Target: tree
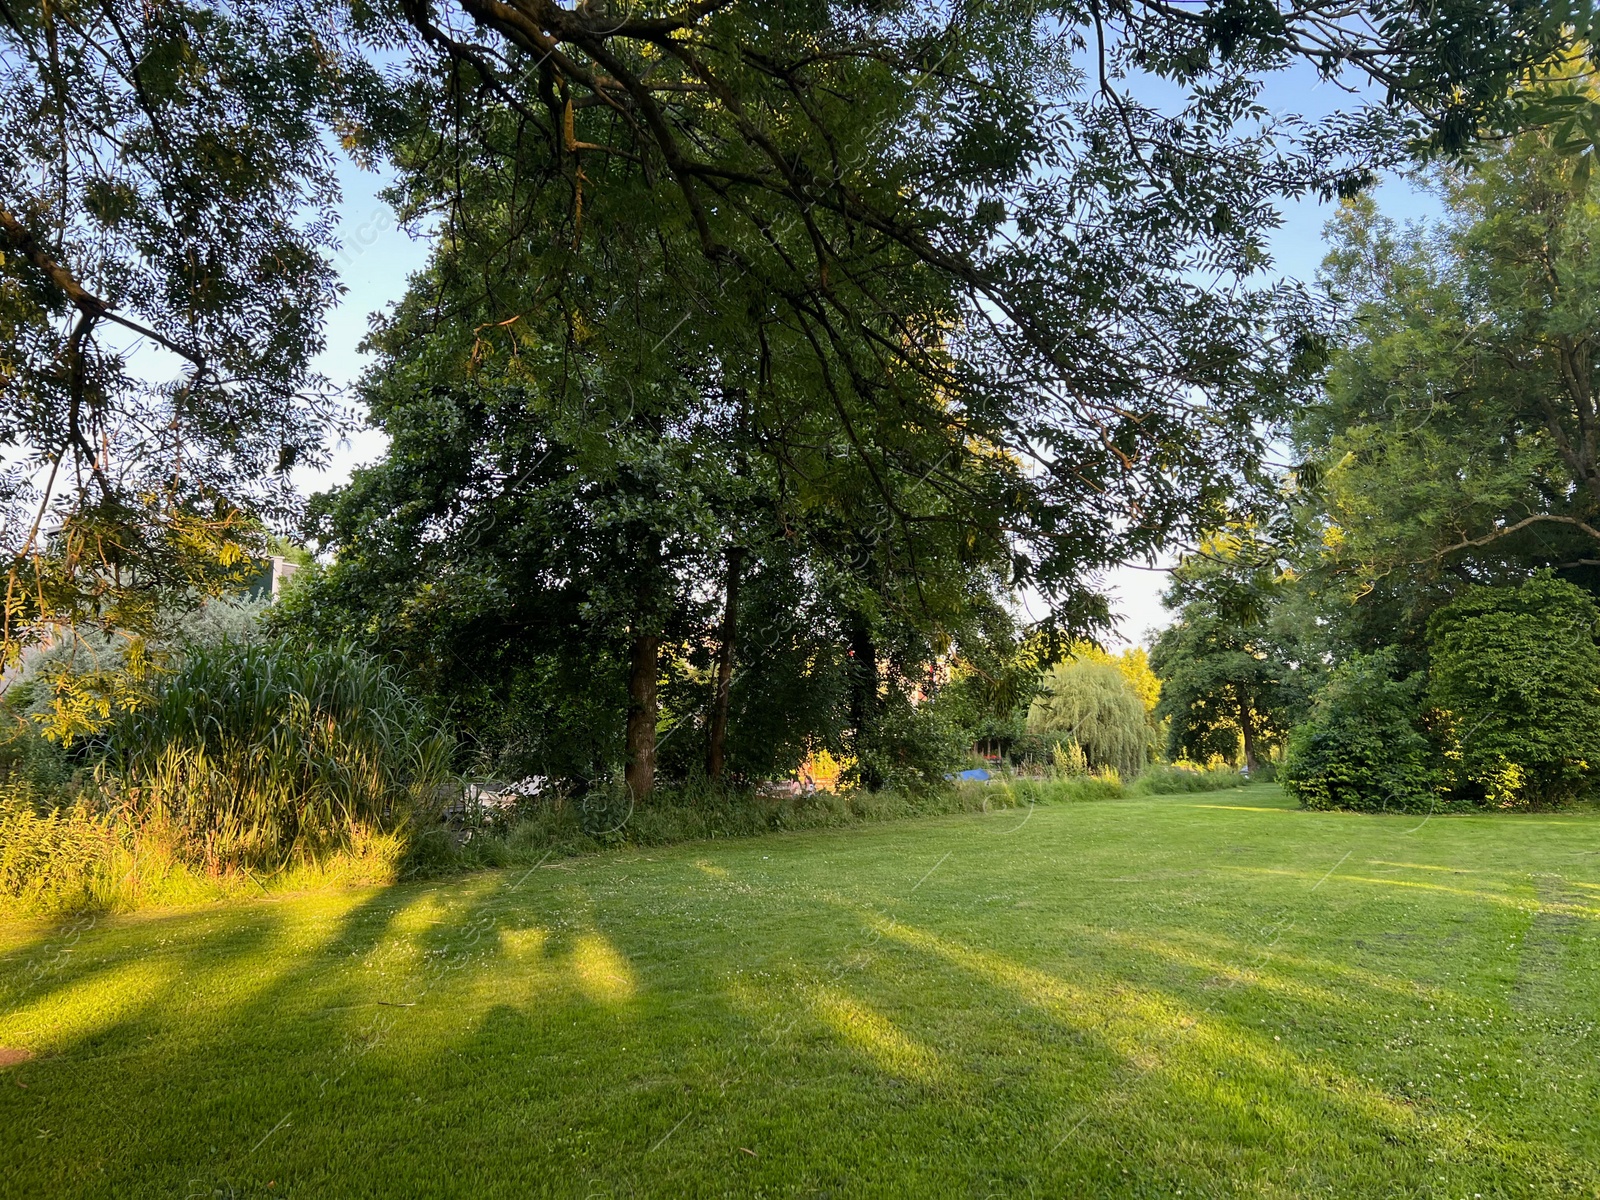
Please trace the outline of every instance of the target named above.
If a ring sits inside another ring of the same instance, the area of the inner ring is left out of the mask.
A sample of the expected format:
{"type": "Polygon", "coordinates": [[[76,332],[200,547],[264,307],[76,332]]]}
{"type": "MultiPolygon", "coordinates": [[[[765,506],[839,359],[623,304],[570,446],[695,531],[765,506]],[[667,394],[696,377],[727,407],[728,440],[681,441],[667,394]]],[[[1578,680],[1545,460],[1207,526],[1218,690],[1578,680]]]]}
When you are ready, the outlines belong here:
{"type": "Polygon", "coordinates": [[[1150,666],[1149,654],[1143,647],[1133,646],[1114,654],[1093,643],[1081,642],[1072,646],[1072,658],[1107,663],[1116,667],[1149,713],[1153,714],[1159,703],[1161,688],[1161,681],[1150,666]]]}
{"type": "Polygon", "coordinates": [[[1068,740],[1079,747],[1089,768],[1115,770],[1126,779],[1137,775],[1147,763],[1151,747],[1151,732],[1144,703],[1122,671],[1113,662],[1075,657],[1050,669],[1041,682],[1039,695],[1028,711],[1029,733],[1068,740]]]}
{"type": "MultiPolygon", "coordinates": [[[[360,473],[350,488],[318,506],[314,529],[323,545],[338,546],[341,558],[300,606],[302,619],[375,631],[377,643],[424,667],[433,658],[431,690],[443,698],[484,687],[479,704],[495,708],[492,679],[571,694],[575,709],[544,708],[537,769],[581,778],[601,772],[615,757],[607,743],[608,709],[622,717],[628,786],[641,797],[654,787],[662,649],[705,623],[711,604],[696,588],[712,580],[725,537],[718,513],[732,503],[737,482],[709,444],[725,434],[728,411],[697,408],[689,381],[643,377],[628,387],[605,356],[588,356],[581,383],[564,392],[533,344],[465,379],[456,374],[443,331],[415,340],[411,322],[433,317],[407,309],[382,345],[394,348],[364,390],[391,437],[385,463],[360,473]]],[[[496,759],[506,750],[503,741],[486,747],[496,759]]]]}
{"type": "Polygon", "coordinates": [[[1592,587],[1600,583],[1600,429],[1595,352],[1600,326],[1600,182],[1543,132],[1487,148],[1472,162],[1441,170],[1435,180],[1448,214],[1438,225],[1400,230],[1367,203],[1347,207],[1335,224],[1325,278],[1346,319],[1322,403],[1306,411],[1295,425],[1300,452],[1319,467],[1318,486],[1327,516],[1328,566],[1377,631],[1396,628],[1417,658],[1428,614],[1468,584],[1511,582],[1545,566],[1592,587]]]}
{"type": "Polygon", "coordinates": [[[1178,611],[1178,619],[1158,636],[1149,663],[1162,682],[1157,717],[1169,721],[1169,753],[1204,761],[1215,755],[1236,761],[1241,755],[1247,770],[1256,771],[1264,754],[1280,743],[1304,703],[1307,686],[1299,629],[1283,605],[1291,578],[1277,574],[1277,564],[1260,559],[1260,542],[1250,536],[1220,535],[1178,567],[1164,602],[1178,611]]]}
{"type": "MultiPolygon", "coordinates": [[[[882,538],[869,522],[880,517],[837,480],[794,497],[752,439],[746,394],[723,373],[612,313],[671,293],[642,249],[617,269],[596,270],[576,322],[610,322],[611,337],[578,342],[519,327],[503,342],[487,337],[485,300],[447,283],[460,260],[447,254],[374,338],[379,362],[362,386],[369,406],[391,435],[387,460],[316,506],[311,532],[340,555],[332,569],[280,617],[330,635],[355,636],[423,670],[433,693],[471,716],[491,761],[510,753],[525,769],[593,780],[615,759],[608,732],[624,725],[629,786],[641,797],[653,786],[654,735],[665,718],[679,778],[685,771],[684,745],[704,746],[698,771],[718,748],[745,770],[762,756],[724,743],[752,713],[748,691],[796,704],[773,746],[802,750],[807,736],[842,751],[830,708],[836,670],[845,674],[856,711],[850,749],[869,771],[892,768],[900,749],[875,743],[878,716],[949,643],[999,574],[982,560],[1000,540],[940,518],[935,489],[904,491],[906,510],[927,520],[901,539],[882,538]],[[587,699],[565,712],[543,706],[533,731],[509,731],[493,716],[495,681],[509,676],[543,692],[569,688],[587,699]],[[763,609],[777,593],[792,597],[788,615],[765,612],[746,633],[741,608],[763,609]],[[705,645],[715,647],[716,682],[693,681],[705,645]],[[848,641],[862,667],[826,647],[848,641]],[[751,651],[743,665],[732,658],[735,637],[751,651]],[[907,619],[912,606],[923,616],[919,633],[907,619]]],[[[536,299],[540,277],[506,281],[502,296],[536,299]]],[[[832,474],[851,479],[848,462],[832,474]]]]}
{"type": "Polygon", "coordinates": [[[0,443],[13,449],[0,480],[0,541],[7,577],[0,656],[9,661],[37,625],[90,619],[110,628],[141,631],[171,597],[235,584],[261,539],[260,517],[285,514],[289,467],[316,460],[334,408],[310,361],[321,345],[321,317],[336,295],[328,221],[337,193],[325,136],[377,72],[364,62],[344,60],[316,20],[292,3],[250,0],[224,8],[175,0],[0,7],[0,285],[0,443]]]}
{"type": "MultiPolygon", "coordinates": [[[[414,122],[384,142],[404,169],[407,213],[440,215],[447,244],[485,251],[451,278],[493,292],[530,273],[542,283],[538,308],[510,296],[486,331],[517,319],[559,330],[616,228],[644,222],[656,233],[649,251],[679,302],[625,318],[659,320],[656,341],[670,341],[689,320],[701,351],[724,371],[759,362],[766,388],[749,388],[754,426],[790,477],[821,490],[839,457],[849,460],[896,537],[920,517],[902,506],[905,488],[943,489],[950,519],[970,522],[975,501],[1013,544],[1012,569],[1087,627],[1096,614],[1082,577],[1099,565],[1149,552],[1174,533],[1199,534],[1260,460],[1256,418],[1293,388],[1300,363],[1282,293],[1252,290],[1275,195],[1348,189],[1396,154],[1408,104],[1418,133],[1449,149],[1522,112],[1510,94],[1534,66],[1576,43],[1563,21],[1522,9],[1370,5],[1372,35],[1314,2],[1241,15],[1223,3],[1188,12],[1153,2],[1114,12],[1065,5],[1031,22],[1002,7],[846,6],[769,11],[726,2],[623,12],[531,1],[495,6],[468,0],[459,7],[489,44],[469,40],[452,6],[410,5],[403,14],[439,59],[420,55],[411,85],[414,122]],[[1302,58],[1384,84],[1391,100],[1312,131],[1270,120],[1254,99],[1261,78],[1302,58]],[[961,465],[983,455],[1016,460],[997,495],[970,496],[961,465]],[[1180,115],[1135,100],[1132,80],[1145,73],[1173,80],[1188,97],[1180,115]],[[1217,289],[1201,271],[1234,281],[1217,289]]],[[[592,304],[573,336],[603,336],[592,304]]]]}

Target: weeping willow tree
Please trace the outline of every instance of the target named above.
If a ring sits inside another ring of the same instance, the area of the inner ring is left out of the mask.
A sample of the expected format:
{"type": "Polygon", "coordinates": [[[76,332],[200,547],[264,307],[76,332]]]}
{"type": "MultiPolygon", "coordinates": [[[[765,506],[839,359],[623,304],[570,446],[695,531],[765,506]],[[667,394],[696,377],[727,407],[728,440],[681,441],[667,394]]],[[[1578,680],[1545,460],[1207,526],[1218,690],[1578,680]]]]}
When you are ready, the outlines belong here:
{"type": "Polygon", "coordinates": [[[1151,736],[1144,702],[1114,662],[1073,659],[1052,668],[1043,679],[1040,693],[1030,707],[1027,723],[1029,733],[1075,742],[1081,749],[1090,770],[1114,769],[1126,779],[1136,775],[1146,762],[1151,736]]]}

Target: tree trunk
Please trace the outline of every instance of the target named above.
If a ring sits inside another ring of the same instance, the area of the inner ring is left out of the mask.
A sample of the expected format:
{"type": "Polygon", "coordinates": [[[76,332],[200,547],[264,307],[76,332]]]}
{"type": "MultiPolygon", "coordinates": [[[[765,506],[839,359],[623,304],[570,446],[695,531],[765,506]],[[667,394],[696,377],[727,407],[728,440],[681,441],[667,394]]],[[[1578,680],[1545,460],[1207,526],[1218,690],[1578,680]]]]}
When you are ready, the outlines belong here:
{"type": "Polygon", "coordinates": [[[719,781],[724,769],[731,687],[736,645],[738,599],[744,550],[734,546],[727,551],[727,573],[725,589],[725,607],[720,633],[715,692],[710,722],[707,758],[707,775],[712,782],[719,781]]]}
{"type": "Polygon", "coordinates": [[[629,701],[627,718],[625,782],[631,797],[635,800],[647,798],[654,788],[656,757],[656,730],[658,714],[657,680],[660,639],[657,635],[636,634],[632,647],[629,680],[629,701]]]}
{"type": "Polygon", "coordinates": [[[1244,752],[1246,773],[1254,774],[1258,766],[1255,747],[1256,735],[1253,713],[1248,699],[1240,701],[1240,723],[1244,752]]]}
{"type": "Polygon", "coordinates": [[[1592,386],[1593,368],[1587,339],[1563,335],[1557,338],[1555,359],[1571,403],[1571,415],[1576,421],[1576,439],[1570,436],[1562,413],[1552,401],[1541,398],[1541,404],[1554,444],[1576,479],[1585,485],[1595,500],[1600,500],[1600,419],[1592,386]]]}
{"type": "Polygon", "coordinates": [[[873,743],[878,714],[878,670],[875,645],[870,628],[864,619],[856,619],[849,628],[850,669],[850,720],[855,733],[855,746],[861,783],[870,790],[876,790],[883,785],[882,775],[867,761],[873,743]]]}

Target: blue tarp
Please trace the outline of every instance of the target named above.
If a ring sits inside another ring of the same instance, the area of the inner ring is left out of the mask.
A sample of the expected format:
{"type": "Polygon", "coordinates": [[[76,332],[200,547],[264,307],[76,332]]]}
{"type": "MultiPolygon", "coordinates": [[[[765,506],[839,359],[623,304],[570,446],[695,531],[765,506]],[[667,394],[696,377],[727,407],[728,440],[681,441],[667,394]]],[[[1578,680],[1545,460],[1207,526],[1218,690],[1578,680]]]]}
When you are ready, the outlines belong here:
{"type": "Polygon", "coordinates": [[[987,781],[991,779],[990,773],[984,769],[971,769],[963,771],[956,775],[949,776],[945,778],[965,781],[987,781]]]}

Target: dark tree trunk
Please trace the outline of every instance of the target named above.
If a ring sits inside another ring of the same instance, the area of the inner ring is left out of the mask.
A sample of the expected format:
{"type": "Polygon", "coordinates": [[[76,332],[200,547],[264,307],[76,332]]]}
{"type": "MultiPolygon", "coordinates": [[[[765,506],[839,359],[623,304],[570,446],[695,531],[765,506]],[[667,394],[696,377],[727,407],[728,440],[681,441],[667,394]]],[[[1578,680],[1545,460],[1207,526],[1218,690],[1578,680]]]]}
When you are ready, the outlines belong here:
{"type": "Polygon", "coordinates": [[[1557,449],[1576,479],[1585,484],[1593,499],[1600,500],[1600,426],[1600,416],[1592,386],[1593,367],[1588,339],[1562,335],[1557,340],[1555,360],[1571,402],[1570,410],[1565,411],[1549,400],[1542,400],[1542,406],[1547,426],[1557,449]],[[1575,429],[1568,429],[1568,419],[1575,421],[1575,429]]]}
{"type": "Polygon", "coordinates": [[[712,782],[719,781],[724,769],[732,678],[736,647],[738,601],[744,550],[735,546],[727,551],[727,573],[725,589],[725,607],[720,633],[715,692],[710,722],[707,758],[707,774],[712,782]]]}
{"type": "Polygon", "coordinates": [[[875,643],[869,626],[864,619],[859,618],[852,622],[849,630],[850,668],[850,717],[855,736],[855,746],[862,785],[870,789],[880,788],[883,783],[882,776],[868,761],[878,722],[878,669],[875,643]]]}
{"type": "Polygon", "coordinates": [[[1251,774],[1255,773],[1257,767],[1256,746],[1256,732],[1253,714],[1249,700],[1245,699],[1240,701],[1240,725],[1243,744],[1246,771],[1251,774]]]}
{"type": "Polygon", "coordinates": [[[627,718],[625,782],[631,797],[637,800],[647,798],[654,788],[656,759],[656,729],[658,714],[657,680],[660,637],[637,633],[632,645],[629,678],[629,701],[627,718]]]}

